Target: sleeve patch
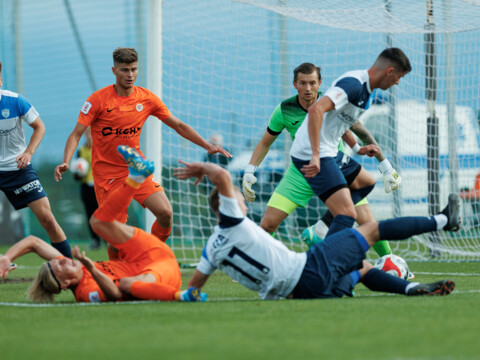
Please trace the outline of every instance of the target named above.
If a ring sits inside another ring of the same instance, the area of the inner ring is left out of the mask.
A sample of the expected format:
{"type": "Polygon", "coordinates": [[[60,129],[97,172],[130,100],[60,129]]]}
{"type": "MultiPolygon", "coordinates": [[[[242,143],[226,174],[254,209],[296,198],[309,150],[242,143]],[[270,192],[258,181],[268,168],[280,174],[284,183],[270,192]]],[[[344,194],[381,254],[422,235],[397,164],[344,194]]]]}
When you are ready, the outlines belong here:
{"type": "Polygon", "coordinates": [[[89,292],[89,301],[92,303],[98,303],[102,301],[98,292],[99,291],[89,292]]]}
{"type": "Polygon", "coordinates": [[[86,101],[83,105],[81,109],[81,112],[86,115],[87,115],[92,106],[92,104],[88,101],[86,101]]]}

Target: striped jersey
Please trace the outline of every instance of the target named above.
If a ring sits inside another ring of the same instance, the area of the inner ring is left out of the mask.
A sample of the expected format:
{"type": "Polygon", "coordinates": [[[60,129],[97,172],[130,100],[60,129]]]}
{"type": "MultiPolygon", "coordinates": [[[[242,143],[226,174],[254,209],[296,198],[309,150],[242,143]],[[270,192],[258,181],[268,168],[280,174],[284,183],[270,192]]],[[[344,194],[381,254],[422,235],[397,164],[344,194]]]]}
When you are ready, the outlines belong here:
{"type": "Polygon", "coordinates": [[[26,147],[25,134],[23,128],[23,121],[30,125],[39,117],[39,114],[26,98],[16,93],[5,90],[0,90],[0,171],[12,171],[19,170],[17,167],[16,158],[25,151],[26,147]]]}

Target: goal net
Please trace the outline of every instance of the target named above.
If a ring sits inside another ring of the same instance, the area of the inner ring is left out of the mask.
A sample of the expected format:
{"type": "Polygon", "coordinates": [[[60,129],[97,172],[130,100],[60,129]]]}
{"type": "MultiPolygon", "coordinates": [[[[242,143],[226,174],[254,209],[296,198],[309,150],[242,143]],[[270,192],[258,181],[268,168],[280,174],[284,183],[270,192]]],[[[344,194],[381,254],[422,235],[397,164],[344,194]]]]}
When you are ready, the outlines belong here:
{"type": "MultiPolygon", "coordinates": [[[[462,192],[463,230],[457,233],[439,233],[432,236],[418,236],[404,242],[391,242],[392,251],[407,259],[480,260],[480,200],[475,189],[475,179],[480,170],[478,115],[479,104],[480,36],[479,25],[480,3],[473,1],[374,1],[242,0],[237,2],[219,1],[197,3],[189,1],[164,2],[163,67],[163,97],[176,114],[207,136],[222,134],[224,146],[235,156],[228,165],[237,186],[241,186],[241,177],[255,146],[263,135],[274,107],[283,99],[296,94],[292,84],[292,70],[301,62],[312,62],[322,67],[322,92],[338,76],[349,70],[368,68],[385,47],[393,46],[402,48],[411,60],[413,71],[389,92],[376,92],[370,109],[363,120],[403,179],[402,188],[393,193],[385,194],[382,179],[374,159],[355,157],[374,176],[378,184],[368,199],[376,219],[435,213],[443,208],[450,192],[462,192]],[[182,26],[177,26],[178,18],[182,18],[182,26]]],[[[211,187],[205,182],[195,189],[189,182],[177,182],[170,173],[179,158],[203,160],[203,154],[169,130],[164,130],[164,184],[174,208],[173,248],[180,250],[185,261],[196,261],[215,221],[208,207],[208,193],[211,187]]],[[[269,198],[289,162],[288,150],[290,146],[289,134],[281,134],[257,171],[258,182],[254,187],[258,196],[254,203],[249,203],[249,216],[259,224],[269,198]]],[[[297,209],[281,226],[275,236],[296,250],[306,248],[299,239],[304,228],[315,223],[326,207],[314,197],[305,209],[297,209]]]]}
{"type": "MultiPolygon", "coordinates": [[[[377,185],[368,200],[377,220],[402,215],[426,215],[442,209],[450,192],[462,193],[463,231],[416,237],[404,242],[390,242],[394,252],[407,259],[480,260],[480,182],[476,176],[480,171],[478,114],[480,107],[480,0],[372,0],[368,1],[346,0],[211,0],[207,1],[163,0],[161,10],[161,70],[162,99],[174,115],[197,130],[205,138],[214,138],[232,153],[233,158],[227,165],[237,186],[241,186],[241,178],[255,146],[262,137],[275,106],[296,93],[292,84],[294,67],[306,61],[321,66],[323,79],[320,91],[325,91],[334,79],[349,70],[368,68],[383,49],[390,46],[401,47],[410,58],[413,70],[390,91],[377,93],[363,120],[403,178],[402,188],[387,195],[375,159],[355,157],[376,178],[377,185]]],[[[151,6],[161,0],[21,0],[0,0],[0,60],[5,64],[2,72],[4,88],[24,94],[38,110],[46,126],[46,134],[33,159],[43,185],[47,189],[54,214],[71,240],[81,239],[80,228],[86,233],[86,218],[76,190],[80,188],[66,175],[60,184],[54,184],[51,167],[61,162],[66,139],[74,127],[82,104],[92,92],[115,82],[111,71],[113,50],[120,46],[135,47],[140,53],[138,85],[145,86],[154,75],[147,72],[152,66],[146,62],[152,50],[152,31],[148,27],[151,6]]],[[[163,124],[161,142],[162,182],[173,208],[174,224],[170,243],[182,263],[195,263],[216,222],[208,206],[209,183],[205,181],[195,188],[192,181],[177,181],[172,174],[179,161],[205,161],[206,152],[163,124]]],[[[289,163],[290,135],[282,133],[257,171],[256,200],[249,204],[249,217],[259,224],[269,198],[289,163]]],[[[315,223],[326,207],[315,197],[305,208],[297,209],[278,229],[276,237],[295,250],[307,249],[299,238],[304,228],[315,223]]],[[[145,211],[138,206],[129,223],[143,226],[142,217],[145,211]]],[[[41,226],[32,226],[27,232],[46,238],[41,226]]],[[[149,148],[143,147],[146,156],[156,156],[149,148]]]]}

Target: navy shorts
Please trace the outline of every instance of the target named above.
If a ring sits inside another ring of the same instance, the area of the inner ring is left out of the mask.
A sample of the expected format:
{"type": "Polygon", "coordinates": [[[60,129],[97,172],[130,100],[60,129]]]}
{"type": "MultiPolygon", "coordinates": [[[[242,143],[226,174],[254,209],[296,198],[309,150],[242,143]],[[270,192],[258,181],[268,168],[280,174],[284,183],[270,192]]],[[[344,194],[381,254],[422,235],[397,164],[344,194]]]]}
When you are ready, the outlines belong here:
{"type": "Polygon", "coordinates": [[[356,229],[351,228],[336,233],[328,237],[323,241],[313,246],[307,253],[307,261],[300,278],[292,293],[293,297],[297,299],[330,298],[346,296],[352,296],[352,291],[359,278],[358,271],[362,266],[362,262],[365,258],[366,251],[364,248],[366,241],[364,238],[356,229]]]}
{"type": "Polygon", "coordinates": [[[30,163],[28,166],[23,169],[15,171],[0,171],[0,190],[4,192],[6,196],[15,209],[18,210],[26,207],[29,203],[47,196],[40,182],[38,176],[30,163]]]}
{"type": "Polygon", "coordinates": [[[347,183],[350,186],[361,171],[361,165],[352,158],[346,154],[339,150],[335,160],[347,183]]]}
{"type": "MultiPolygon", "coordinates": [[[[320,172],[313,178],[305,178],[305,179],[312,189],[313,192],[324,202],[334,193],[340,189],[348,187],[347,182],[338,165],[334,157],[325,157],[320,159],[320,172]]],[[[292,157],[292,161],[296,168],[300,171],[303,166],[309,164],[310,160],[302,160],[292,157]]]]}

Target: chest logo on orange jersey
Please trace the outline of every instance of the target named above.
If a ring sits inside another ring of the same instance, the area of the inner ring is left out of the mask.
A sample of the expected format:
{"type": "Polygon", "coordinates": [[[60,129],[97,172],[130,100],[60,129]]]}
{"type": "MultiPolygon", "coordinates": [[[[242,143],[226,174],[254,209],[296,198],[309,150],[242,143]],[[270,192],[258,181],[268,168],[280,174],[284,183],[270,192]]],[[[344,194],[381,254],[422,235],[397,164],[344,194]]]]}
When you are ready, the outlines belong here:
{"type": "Polygon", "coordinates": [[[139,104],[136,105],[136,109],[139,113],[140,112],[143,110],[143,105],[139,103],[139,104]]]}
{"type": "Polygon", "coordinates": [[[119,137],[124,137],[122,138],[129,137],[137,136],[140,134],[142,127],[138,126],[138,127],[125,128],[121,128],[117,129],[110,127],[106,127],[102,129],[102,135],[105,136],[113,135],[119,137]]]}

